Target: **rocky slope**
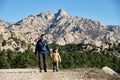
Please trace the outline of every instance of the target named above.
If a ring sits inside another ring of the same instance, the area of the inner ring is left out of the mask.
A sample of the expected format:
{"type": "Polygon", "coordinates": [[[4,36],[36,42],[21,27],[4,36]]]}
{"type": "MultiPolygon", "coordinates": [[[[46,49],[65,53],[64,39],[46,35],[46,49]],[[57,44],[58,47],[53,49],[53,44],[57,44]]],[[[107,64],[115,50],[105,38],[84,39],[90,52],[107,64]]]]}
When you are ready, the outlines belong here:
{"type": "Polygon", "coordinates": [[[31,15],[24,19],[11,26],[11,28],[17,28],[18,30],[19,31],[29,37],[30,40],[31,38],[31,41],[34,41],[39,35],[43,33],[47,34],[47,37],[50,43],[54,42],[58,44],[63,45],[73,43],[79,43],[81,42],[86,43],[90,43],[95,44],[99,46],[107,42],[111,43],[116,42],[117,44],[120,40],[120,27],[116,26],[115,27],[111,26],[108,26],[100,23],[100,22],[85,18],[83,18],[75,16],[71,16],[64,11],[63,9],[58,9],[60,10],[56,13],[55,14],[51,12],[47,12],[41,13],[38,15],[31,15]]]}
{"type": "Polygon", "coordinates": [[[0,27],[4,26],[2,27],[8,27],[12,25],[13,23],[5,21],[0,19],[0,27]]]}
{"type": "MultiPolygon", "coordinates": [[[[8,28],[7,27],[8,31],[12,30],[16,32],[15,34],[19,34],[16,36],[21,37],[27,37],[26,41],[34,43],[36,42],[40,34],[45,33],[47,38],[50,44],[54,42],[60,45],[70,44],[73,43],[78,44],[76,43],[81,43],[81,42],[86,44],[87,43],[94,44],[98,46],[106,46],[108,44],[112,45],[112,44],[116,43],[116,44],[120,42],[120,27],[118,26],[111,26],[105,25],[97,21],[86,18],[84,18],[76,16],[71,16],[62,9],[59,9],[57,13],[47,12],[40,13],[39,15],[35,15],[35,14],[28,16],[28,17],[21,20],[12,25],[11,24],[8,28]],[[21,34],[23,35],[18,35],[21,34]]],[[[0,25],[2,25],[1,22],[0,25]]]]}
{"type": "Polygon", "coordinates": [[[28,38],[23,34],[19,32],[14,30],[15,29],[8,29],[4,27],[0,27],[0,48],[1,50],[5,49],[5,50],[9,49],[15,51],[15,50],[18,51],[23,51],[27,49],[28,49],[29,44],[31,44],[31,42],[29,42],[28,38]]]}

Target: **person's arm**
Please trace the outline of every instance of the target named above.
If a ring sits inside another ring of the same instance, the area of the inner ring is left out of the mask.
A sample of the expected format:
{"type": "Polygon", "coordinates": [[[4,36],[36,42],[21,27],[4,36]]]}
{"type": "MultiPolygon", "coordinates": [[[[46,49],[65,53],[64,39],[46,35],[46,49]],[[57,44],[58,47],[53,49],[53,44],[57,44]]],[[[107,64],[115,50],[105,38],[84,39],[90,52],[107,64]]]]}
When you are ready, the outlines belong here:
{"type": "Polygon", "coordinates": [[[58,58],[61,63],[61,58],[58,52],[58,58]]]}
{"type": "Polygon", "coordinates": [[[50,47],[47,41],[48,40],[45,40],[46,44],[46,47],[49,53],[50,54],[51,54],[50,47]]]}
{"type": "Polygon", "coordinates": [[[38,43],[37,41],[35,51],[35,56],[37,54],[38,50],[38,43]]]}

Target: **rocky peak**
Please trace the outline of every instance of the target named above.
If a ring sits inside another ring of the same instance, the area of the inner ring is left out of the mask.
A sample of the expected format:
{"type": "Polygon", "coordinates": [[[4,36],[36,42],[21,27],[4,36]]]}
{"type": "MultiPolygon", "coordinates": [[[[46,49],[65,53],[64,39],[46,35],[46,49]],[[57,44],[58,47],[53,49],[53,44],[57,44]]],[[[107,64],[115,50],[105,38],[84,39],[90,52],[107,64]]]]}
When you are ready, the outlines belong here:
{"type": "Polygon", "coordinates": [[[50,12],[43,12],[38,15],[37,16],[42,18],[45,19],[51,20],[52,19],[55,17],[54,13],[50,12]]]}
{"type": "Polygon", "coordinates": [[[31,15],[27,17],[31,17],[35,18],[38,17],[34,14],[31,15]]]}
{"type": "Polygon", "coordinates": [[[11,26],[13,23],[6,21],[5,21],[1,19],[0,20],[0,26],[7,27],[11,26]]]}
{"type": "Polygon", "coordinates": [[[68,16],[68,13],[63,10],[64,9],[59,9],[57,13],[56,12],[56,16],[68,16]]]}

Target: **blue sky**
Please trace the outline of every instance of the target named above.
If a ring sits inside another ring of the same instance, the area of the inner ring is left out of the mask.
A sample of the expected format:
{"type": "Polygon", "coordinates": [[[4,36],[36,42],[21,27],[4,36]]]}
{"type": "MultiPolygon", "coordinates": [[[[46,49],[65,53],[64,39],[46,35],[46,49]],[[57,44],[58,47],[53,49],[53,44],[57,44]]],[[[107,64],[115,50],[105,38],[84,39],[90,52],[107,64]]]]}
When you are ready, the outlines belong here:
{"type": "Polygon", "coordinates": [[[80,16],[78,17],[88,18],[94,20],[99,21],[104,24],[115,25],[120,25],[120,0],[0,0],[0,19],[2,19],[6,21],[12,22],[16,22],[22,19],[27,17],[32,14],[36,14],[37,15],[41,13],[41,12],[45,12],[49,11],[55,13],[57,13],[58,9],[64,9],[69,15],[74,16],[80,16]]]}

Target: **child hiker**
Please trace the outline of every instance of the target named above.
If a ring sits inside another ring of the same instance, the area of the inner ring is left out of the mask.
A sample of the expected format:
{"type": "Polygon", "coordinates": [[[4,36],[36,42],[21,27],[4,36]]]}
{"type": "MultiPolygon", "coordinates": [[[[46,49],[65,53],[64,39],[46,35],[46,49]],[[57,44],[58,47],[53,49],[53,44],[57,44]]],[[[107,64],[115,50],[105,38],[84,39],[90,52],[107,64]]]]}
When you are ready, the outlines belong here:
{"type": "Polygon", "coordinates": [[[53,50],[52,56],[53,66],[53,72],[56,72],[54,71],[58,72],[58,63],[61,62],[61,58],[58,52],[58,48],[56,46],[53,50]]]}

